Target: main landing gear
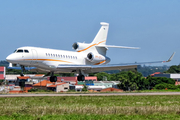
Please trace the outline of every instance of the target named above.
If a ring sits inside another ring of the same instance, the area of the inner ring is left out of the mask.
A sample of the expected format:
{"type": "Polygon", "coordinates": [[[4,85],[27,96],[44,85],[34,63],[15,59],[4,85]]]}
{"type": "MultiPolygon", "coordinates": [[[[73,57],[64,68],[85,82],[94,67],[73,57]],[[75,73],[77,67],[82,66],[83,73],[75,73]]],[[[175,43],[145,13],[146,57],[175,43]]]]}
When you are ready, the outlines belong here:
{"type": "Polygon", "coordinates": [[[77,80],[80,81],[84,81],[85,80],[85,76],[83,75],[81,71],[79,71],[79,75],[77,76],[77,80]]]}
{"type": "Polygon", "coordinates": [[[50,82],[56,82],[57,80],[57,76],[54,76],[54,72],[52,72],[51,71],[50,82]]]}
{"type": "MultiPolygon", "coordinates": [[[[56,82],[57,81],[57,77],[55,75],[54,77],[54,72],[50,72],[50,82],[56,82]]],[[[80,81],[85,81],[85,76],[81,73],[83,72],[79,71],[79,75],[77,76],[77,80],[80,81]]]]}

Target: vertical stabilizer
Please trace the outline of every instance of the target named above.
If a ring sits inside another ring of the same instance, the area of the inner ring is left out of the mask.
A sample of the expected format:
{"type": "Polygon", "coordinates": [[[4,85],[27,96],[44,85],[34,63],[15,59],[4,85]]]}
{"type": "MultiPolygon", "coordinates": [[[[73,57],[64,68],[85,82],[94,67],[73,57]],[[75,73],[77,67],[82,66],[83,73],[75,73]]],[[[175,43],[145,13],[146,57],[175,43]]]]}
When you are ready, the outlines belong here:
{"type": "Polygon", "coordinates": [[[109,23],[101,22],[100,24],[102,25],[99,31],[95,37],[91,44],[105,45],[106,43],[107,36],[109,27],[109,23]]]}

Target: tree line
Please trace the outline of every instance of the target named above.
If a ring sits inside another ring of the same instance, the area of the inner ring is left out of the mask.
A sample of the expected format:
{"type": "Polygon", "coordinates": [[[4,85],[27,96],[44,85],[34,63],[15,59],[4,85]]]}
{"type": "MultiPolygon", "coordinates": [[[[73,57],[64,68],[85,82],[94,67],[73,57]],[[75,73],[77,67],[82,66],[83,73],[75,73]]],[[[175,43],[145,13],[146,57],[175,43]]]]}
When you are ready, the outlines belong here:
{"type": "Polygon", "coordinates": [[[113,81],[120,81],[120,84],[118,84],[118,87],[123,90],[125,91],[142,90],[160,89],[166,89],[164,88],[171,89],[176,89],[175,82],[176,81],[170,78],[162,77],[155,77],[149,76],[146,78],[140,73],[136,71],[121,71],[123,72],[113,74],[109,74],[104,72],[98,73],[95,75],[99,81],[101,81],[105,80],[104,77],[106,77],[106,80],[113,81]]]}

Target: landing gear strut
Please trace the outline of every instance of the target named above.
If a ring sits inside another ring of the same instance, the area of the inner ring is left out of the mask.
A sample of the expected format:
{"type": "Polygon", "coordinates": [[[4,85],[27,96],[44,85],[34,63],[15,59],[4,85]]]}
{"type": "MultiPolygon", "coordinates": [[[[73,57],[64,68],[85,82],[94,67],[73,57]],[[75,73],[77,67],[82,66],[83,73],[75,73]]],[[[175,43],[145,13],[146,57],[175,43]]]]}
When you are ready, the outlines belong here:
{"type": "Polygon", "coordinates": [[[24,74],[23,74],[25,70],[25,67],[21,65],[21,72],[20,76],[24,76],[24,74]]]}
{"type": "Polygon", "coordinates": [[[54,72],[52,72],[51,71],[50,82],[56,82],[57,80],[57,76],[54,76],[54,72]]]}

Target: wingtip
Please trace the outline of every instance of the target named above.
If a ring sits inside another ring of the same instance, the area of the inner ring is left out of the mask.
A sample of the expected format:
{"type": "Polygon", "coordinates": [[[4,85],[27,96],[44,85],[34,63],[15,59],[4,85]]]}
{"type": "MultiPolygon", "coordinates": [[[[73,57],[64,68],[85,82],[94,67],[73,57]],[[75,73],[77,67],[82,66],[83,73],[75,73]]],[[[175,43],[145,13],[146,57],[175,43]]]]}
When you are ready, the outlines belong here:
{"type": "Polygon", "coordinates": [[[175,51],[168,60],[168,61],[165,62],[170,62],[173,58],[175,54],[175,51]]]}

